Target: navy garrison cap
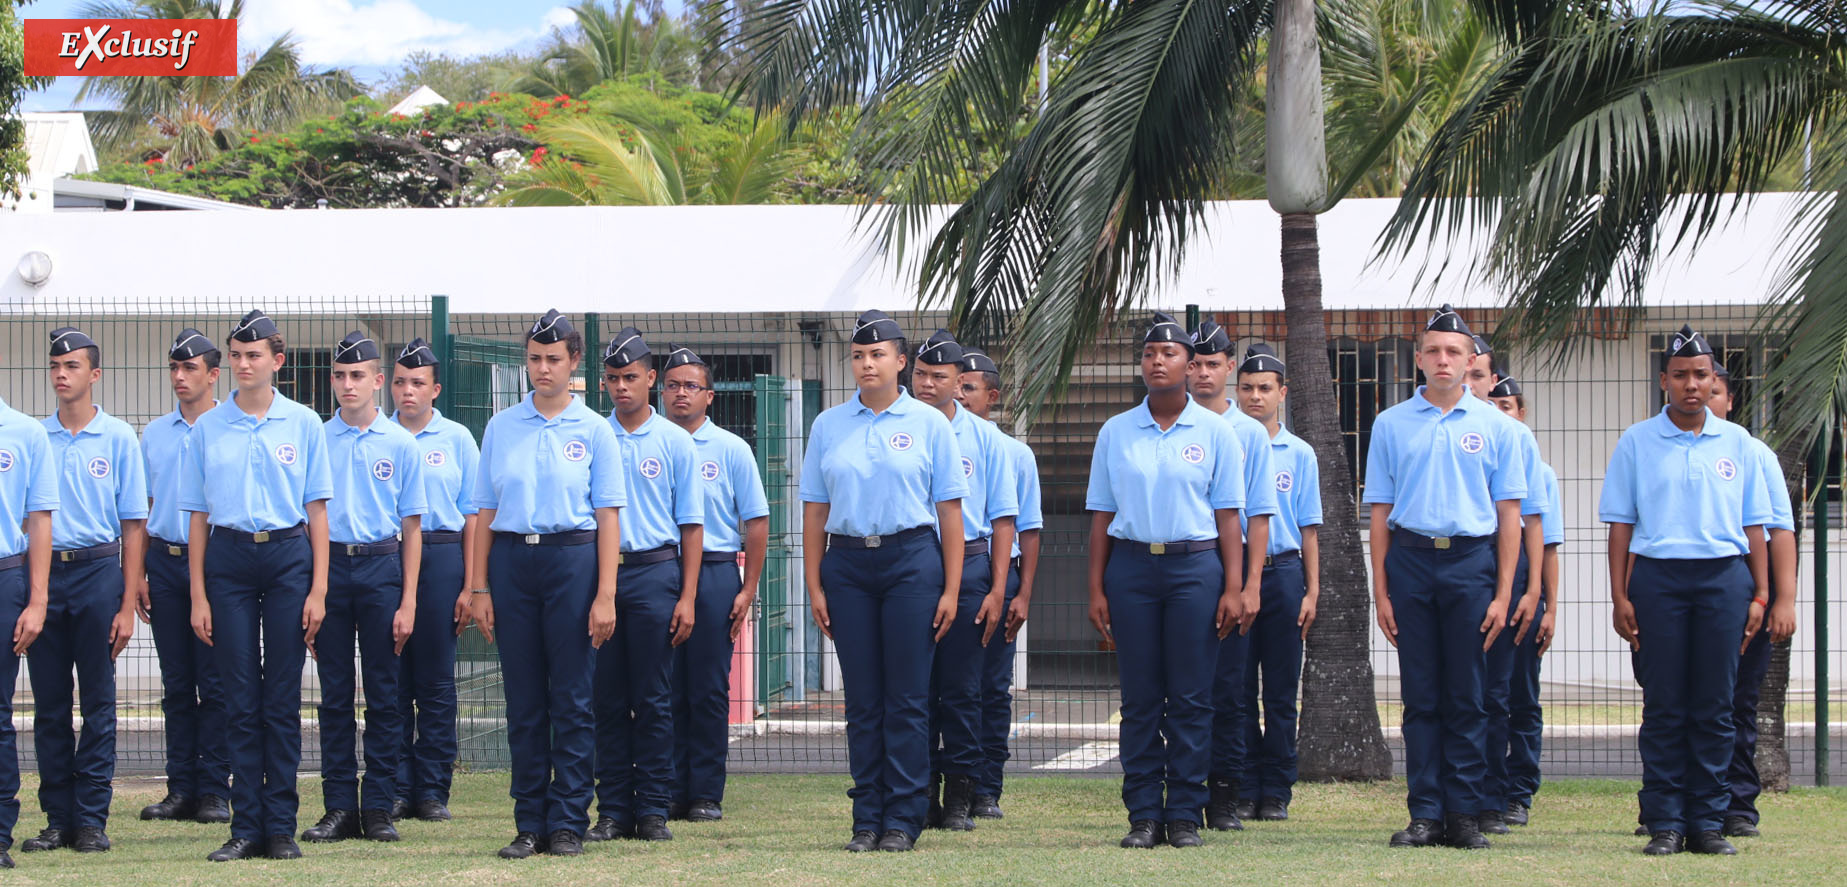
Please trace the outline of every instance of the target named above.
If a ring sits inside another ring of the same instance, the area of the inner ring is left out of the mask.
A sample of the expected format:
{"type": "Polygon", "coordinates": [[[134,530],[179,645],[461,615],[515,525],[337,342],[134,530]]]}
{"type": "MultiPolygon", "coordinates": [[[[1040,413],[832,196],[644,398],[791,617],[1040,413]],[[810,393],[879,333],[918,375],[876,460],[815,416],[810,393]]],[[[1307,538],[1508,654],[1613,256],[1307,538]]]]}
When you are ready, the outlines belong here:
{"type": "Polygon", "coordinates": [[[569,319],[555,309],[550,309],[530,327],[527,336],[528,340],[541,345],[552,344],[566,340],[575,330],[569,319]]]}
{"type": "Polygon", "coordinates": [[[1221,326],[1213,321],[1207,320],[1202,322],[1194,335],[1194,349],[1196,354],[1205,355],[1226,353],[1233,351],[1233,344],[1229,336],[1221,326]]]}
{"type": "Polygon", "coordinates": [[[996,363],[987,355],[979,350],[965,349],[961,363],[961,369],[965,372],[991,373],[999,376],[999,369],[996,363]]]}
{"type": "Polygon", "coordinates": [[[1489,392],[1491,398],[1501,398],[1518,396],[1522,394],[1522,389],[1517,379],[1511,376],[1502,376],[1489,392]]]}
{"type": "Polygon", "coordinates": [[[917,361],[922,364],[937,365],[955,365],[960,369],[960,362],[964,354],[962,347],[946,329],[938,329],[918,348],[917,361]]]}
{"type": "Polygon", "coordinates": [[[853,344],[866,345],[903,338],[904,334],[898,323],[883,312],[873,308],[861,314],[857,320],[851,339],[853,344]]]}
{"type": "Polygon", "coordinates": [[[202,333],[196,329],[188,327],[181,330],[175,338],[170,348],[169,360],[180,361],[200,357],[206,354],[219,351],[218,347],[202,333]]]}
{"type": "Polygon", "coordinates": [[[692,365],[707,366],[701,357],[689,348],[670,343],[670,352],[663,366],[663,371],[686,365],[692,365]]]}
{"type": "Polygon", "coordinates": [[[406,344],[395,359],[396,364],[405,368],[413,369],[438,365],[438,361],[430,345],[419,336],[406,344]]]}
{"type": "Polygon", "coordinates": [[[74,327],[61,327],[50,331],[50,345],[49,354],[54,357],[61,356],[80,349],[95,346],[95,342],[86,334],[74,327]]]}
{"type": "Polygon", "coordinates": [[[253,309],[242,317],[229,336],[230,340],[244,342],[258,342],[279,334],[279,330],[273,320],[259,309],[253,309]]]}
{"type": "Polygon", "coordinates": [[[1713,374],[1717,377],[1725,381],[1729,384],[1731,375],[1728,369],[1723,362],[1715,358],[1713,362],[1713,374]]]}
{"type": "Polygon", "coordinates": [[[1270,345],[1257,343],[1248,347],[1244,360],[1238,367],[1238,374],[1270,372],[1276,373],[1280,377],[1286,374],[1286,366],[1270,345]]]}
{"type": "Polygon", "coordinates": [[[381,355],[377,343],[360,330],[355,330],[348,333],[335,347],[333,358],[334,364],[356,364],[380,359],[381,355]]]}
{"type": "Polygon", "coordinates": [[[651,356],[651,352],[640,331],[631,325],[623,328],[606,346],[603,359],[604,364],[613,368],[622,367],[651,356]]]}
{"type": "Polygon", "coordinates": [[[1156,310],[1153,314],[1150,326],[1143,339],[1143,344],[1162,342],[1171,342],[1184,346],[1191,355],[1195,350],[1193,338],[1172,316],[1156,310]]]}
{"type": "Polygon", "coordinates": [[[1705,337],[1692,329],[1689,325],[1683,325],[1680,331],[1673,336],[1666,349],[1666,357],[1696,357],[1702,355],[1710,355],[1714,353],[1705,337]]]}
{"type": "Polygon", "coordinates": [[[1474,352],[1476,356],[1492,353],[1493,349],[1489,342],[1483,337],[1476,333],[1472,338],[1474,345],[1474,352]]]}
{"type": "Polygon", "coordinates": [[[1426,331],[1456,333],[1473,337],[1472,332],[1462,318],[1451,305],[1446,303],[1428,320],[1425,327],[1426,331]]]}

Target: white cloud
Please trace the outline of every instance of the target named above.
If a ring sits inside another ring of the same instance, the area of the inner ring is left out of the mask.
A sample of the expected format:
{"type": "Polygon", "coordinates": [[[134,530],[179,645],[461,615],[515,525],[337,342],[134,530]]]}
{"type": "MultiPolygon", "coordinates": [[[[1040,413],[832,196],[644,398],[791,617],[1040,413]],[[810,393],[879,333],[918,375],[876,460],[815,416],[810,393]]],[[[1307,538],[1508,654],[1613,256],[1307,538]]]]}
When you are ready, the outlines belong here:
{"type": "Polygon", "coordinates": [[[411,0],[267,0],[249,5],[243,20],[240,41],[247,52],[263,47],[284,31],[292,31],[299,44],[304,61],[315,66],[366,66],[395,64],[411,51],[419,50],[465,56],[506,50],[549,33],[560,12],[569,19],[568,10],[555,6],[528,30],[487,29],[433,15],[411,0]]]}
{"type": "Polygon", "coordinates": [[[559,6],[549,9],[542,18],[542,26],[548,31],[553,28],[567,29],[576,25],[577,21],[575,14],[568,7],[559,6]]]}

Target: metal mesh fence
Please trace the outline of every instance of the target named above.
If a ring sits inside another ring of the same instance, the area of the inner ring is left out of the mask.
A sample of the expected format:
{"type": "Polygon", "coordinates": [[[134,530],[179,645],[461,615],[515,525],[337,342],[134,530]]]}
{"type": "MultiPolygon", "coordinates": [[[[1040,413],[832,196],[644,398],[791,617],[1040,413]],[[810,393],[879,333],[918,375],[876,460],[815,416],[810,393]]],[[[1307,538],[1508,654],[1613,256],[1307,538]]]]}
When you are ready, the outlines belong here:
{"type": "MultiPolygon", "coordinates": [[[[757,607],[733,659],[731,767],[735,770],[834,771],[847,765],[839,667],[810,619],[803,587],[796,478],[809,425],[820,411],[852,396],[845,352],[852,314],[765,312],[755,314],[603,313],[576,317],[587,340],[583,391],[592,409],[610,410],[596,377],[600,342],[630,323],[643,330],[659,355],[669,342],[692,346],[711,366],[717,391],[711,418],[744,438],[756,451],[771,505],[771,539],[757,607]]],[[[1660,408],[1655,359],[1663,337],[1686,321],[1708,334],[1733,373],[1739,397],[1733,419],[1761,432],[1772,406],[1752,394],[1773,347],[1751,334],[1754,306],[1652,309],[1647,315],[1590,317],[1576,349],[1557,363],[1514,352],[1508,364],[1525,387],[1542,452],[1559,474],[1566,510],[1557,639],[1542,674],[1547,726],[1544,765],[1549,774],[1630,776],[1640,772],[1632,735],[1641,707],[1626,648],[1610,629],[1603,527],[1595,518],[1603,468],[1621,430],[1660,408]]],[[[1084,490],[1095,431],[1107,417],[1132,406],[1142,395],[1135,358],[1140,316],[1112,326],[1082,361],[1062,402],[1023,435],[1039,457],[1046,519],[1034,610],[1018,649],[1011,767],[1019,772],[1115,774],[1116,663],[1086,619],[1084,490]]],[[[335,408],[326,383],[332,345],[350,328],[364,328],[391,353],[412,336],[430,337],[444,356],[442,411],[479,434],[490,415],[524,396],[523,333],[543,305],[523,305],[518,313],[450,316],[439,299],[409,296],[267,306],[291,344],[280,388],[328,416],[335,408]]],[[[165,350],[175,331],[190,324],[220,339],[246,306],[153,306],[127,303],[0,307],[0,396],[29,415],[48,416],[55,406],[42,366],[47,331],[62,324],[81,326],[103,345],[105,371],[97,402],[137,428],[172,408],[165,372],[165,350]]],[[[1413,337],[1421,311],[1328,312],[1329,352],[1350,466],[1362,469],[1373,416],[1414,391],[1413,337]]],[[[1804,521],[1800,630],[1792,644],[1787,716],[1791,766],[1798,781],[1817,773],[1817,683],[1841,673],[1842,647],[1815,632],[1821,617],[1839,626],[1841,604],[1817,593],[1813,553],[1818,527],[1804,521]]],[[[462,641],[457,663],[463,768],[504,768],[507,758],[497,655],[471,630],[462,641]]],[[[164,760],[157,661],[144,627],[119,662],[119,773],[158,772],[164,760]]],[[[1256,340],[1273,343],[1288,357],[1280,312],[1209,311],[1243,347],[1256,340]]],[[[1395,654],[1376,632],[1371,647],[1381,713],[1396,755],[1399,716],[1395,654]]],[[[1830,457],[1824,547],[1834,576],[1841,575],[1839,452],[1830,457]]],[[[310,662],[304,677],[304,768],[319,766],[313,717],[320,690],[310,662]]],[[[910,313],[897,319],[917,338],[943,324],[941,315],[910,313]]],[[[1010,382],[1036,369],[1009,365],[999,339],[988,344],[1010,382]]],[[[31,710],[30,685],[22,671],[15,711],[31,710]]],[[[1493,312],[1465,312],[1476,329],[1493,331],[1493,312]]],[[[1838,732],[1832,745],[1833,769],[1847,767],[1838,732]]],[[[21,739],[22,764],[32,766],[31,743],[21,739]]],[[[1011,428],[1005,396],[997,420],[1011,428]]]]}

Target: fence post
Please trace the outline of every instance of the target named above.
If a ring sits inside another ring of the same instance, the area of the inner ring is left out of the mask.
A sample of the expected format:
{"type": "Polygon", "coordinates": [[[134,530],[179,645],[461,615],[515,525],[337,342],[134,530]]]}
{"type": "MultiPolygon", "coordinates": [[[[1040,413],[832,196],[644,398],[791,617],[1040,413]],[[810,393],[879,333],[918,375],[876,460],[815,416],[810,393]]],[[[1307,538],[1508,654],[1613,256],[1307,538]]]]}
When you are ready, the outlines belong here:
{"type": "Polygon", "coordinates": [[[1196,304],[1189,304],[1185,306],[1185,319],[1188,331],[1198,330],[1200,321],[1200,307],[1196,304]]]}
{"type": "Polygon", "coordinates": [[[438,362],[437,381],[442,389],[435,402],[436,408],[444,414],[452,414],[453,394],[451,390],[454,381],[452,361],[454,349],[449,330],[449,305],[447,295],[436,295],[431,297],[431,347],[438,362]]]}
{"type": "Polygon", "coordinates": [[[1814,655],[1815,681],[1814,697],[1815,719],[1815,781],[1818,786],[1826,786],[1830,784],[1829,761],[1830,749],[1828,600],[1829,570],[1828,533],[1830,521],[1828,494],[1828,451],[1827,436],[1823,435],[1817,441],[1811,456],[1811,476],[1815,478],[1814,551],[1815,576],[1814,633],[1815,650],[1814,655]]]}
{"type": "Polygon", "coordinates": [[[600,386],[602,363],[601,359],[603,342],[600,332],[600,314],[596,312],[589,312],[585,314],[584,331],[584,353],[582,363],[583,376],[585,381],[584,403],[594,412],[602,416],[608,412],[601,399],[600,386]]]}

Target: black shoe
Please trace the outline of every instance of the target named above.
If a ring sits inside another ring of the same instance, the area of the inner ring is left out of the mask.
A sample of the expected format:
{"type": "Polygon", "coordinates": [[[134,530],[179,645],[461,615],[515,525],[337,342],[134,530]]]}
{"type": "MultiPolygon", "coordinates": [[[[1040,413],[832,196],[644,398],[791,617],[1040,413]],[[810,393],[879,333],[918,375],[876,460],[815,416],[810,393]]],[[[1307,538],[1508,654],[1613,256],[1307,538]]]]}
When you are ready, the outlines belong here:
{"type": "Polygon", "coordinates": [[[855,832],[852,838],[843,848],[847,852],[857,853],[872,852],[878,850],[878,837],[875,832],[868,830],[860,830],[855,832]]]}
{"type": "Polygon", "coordinates": [[[683,821],[688,820],[690,805],[683,802],[672,802],[669,806],[669,811],[667,817],[669,821],[683,821]]]}
{"type": "Polygon", "coordinates": [[[1436,820],[1424,818],[1414,818],[1406,828],[1395,833],[1390,840],[1389,846],[1395,848],[1415,848],[1432,846],[1442,841],[1444,836],[1443,825],[1436,820]]]}
{"type": "Polygon", "coordinates": [[[90,826],[79,827],[71,846],[77,852],[82,853],[105,852],[111,849],[111,843],[102,827],[90,826]]]}
{"type": "Polygon", "coordinates": [[[1530,818],[1530,808],[1527,804],[1516,801],[1510,801],[1504,815],[1504,821],[1510,826],[1525,826],[1529,824],[1530,818]]]}
{"type": "Polygon", "coordinates": [[[389,819],[393,822],[399,821],[410,816],[412,812],[412,806],[406,799],[395,799],[392,803],[389,812],[389,819]]]}
{"type": "Polygon", "coordinates": [[[574,832],[567,829],[560,829],[553,831],[549,838],[546,852],[551,855],[558,856],[581,856],[583,852],[583,843],[581,838],[574,832]]]}
{"type": "Polygon", "coordinates": [[[231,819],[231,813],[228,800],[221,796],[208,794],[200,798],[193,818],[196,822],[210,824],[218,824],[229,823],[231,819]]]}
{"type": "Polygon", "coordinates": [[[944,815],[944,808],[942,803],[943,777],[940,773],[933,773],[929,789],[928,804],[924,826],[925,829],[935,829],[943,827],[944,815]]]}
{"type": "Polygon", "coordinates": [[[1202,845],[1197,823],[1183,820],[1169,823],[1166,829],[1168,842],[1170,846],[1177,848],[1197,847],[1202,845]]]}
{"type": "Polygon", "coordinates": [[[1476,818],[1479,831],[1485,834],[1498,835],[1509,835],[1511,831],[1505,821],[1503,811],[1483,811],[1476,818]]]}
{"type": "Polygon", "coordinates": [[[1476,816],[1464,814],[1446,814],[1444,827],[1446,842],[1453,848],[1469,850],[1488,849],[1491,845],[1483,835],[1476,816]]]}
{"type": "Polygon", "coordinates": [[[964,774],[946,775],[943,802],[942,827],[949,830],[962,831],[970,831],[976,827],[972,817],[973,783],[971,778],[964,774]]]}
{"type": "Polygon", "coordinates": [[[597,822],[584,836],[584,840],[590,842],[599,842],[613,840],[620,837],[631,837],[634,833],[633,827],[620,823],[611,817],[603,816],[597,822]]]}
{"type": "Polygon", "coordinates": [[[70,846],[70,839],[62,829],[48,827],[44,829],[35,837],[27,839],[21,843],[20,848],[23,852],[33,852],[54,850],[70,846]]]}
{"type": "Polygon", "coordinates": [[[1760,832],[1754,823],[1747,817],[1740,815],[1725,816],[1722,833],[1726,837],[1760,837],[1760,832]]]}
{"type": "Polygon", "coordinates": [[[692,801],[687,807],[684,816],[687,821],[694,822],[713,822],[722,820],[722,809],[717,802],[704,799],[692,801]]]}
{"type": "Polygon", "coordinates": [[[635,837],[645,841],[661,842],[673,840],[673,836],[667,825],[665,817],[658,815],[647,815],[639,818],[634,833],[635,837]]]}
{"type": "Polygon", "coordinates": [[[381,842],[397,842],[400,837],[392,822],[389,810],[366,810],[361,813],[363,836],[369,840],[381,842]]]}
{"type": "Polygon", "coordinates": [[[1161,824],[1153,820],[1139,820],[1132,822],[1131,829],[1120,842],[1120,847],[1132,849],[1152,849],[1164,841],[1165,834],[1161,824]]]}
{"type": "Polygon", "coordinates": [[[208,861],[217,862],[263,858],[266,854],[265,849],[254,840],[243,838],[233,837],[218,849],[207,856],[208,861]]]}
{"type": "Polygon", "coordinates": [[[995,796],[981,794],[977,794],[974,798],[971,810],[973,817],[977,819],[1003,819],[1004,815],[995,796]]]}
{"type": "Polygon", "coordinates": [[[278,834],[269,837],[267,843],[267,857],[276,860],[287,860],[298,859],[302,857],[302,852],[292,836],[287,834],[278,834]]]}
{"type": "Polygon", "coordinates": [[[499,857],[506,859],[525,859],[542,852],[537,834],[529,832],[519,832],[510,844],[502,848],[498,852],[499,857]]]}
{"type": "Polygon", "coordinates": [[[1237,781],[1215,776],[1209,778],[1208,784],[1209,794],[1208,802],[1205,808],[1205,819],[1209,828],[1219,831],[1242,830],[1243,826],[1238,811],[1239,805],[1237,799],[1238,786],[1237,781]]]}
{"type": "Polygon", "coordinates": [[[1725,837],[1719,830],[1704,830],[1694,837],[1687,839],[1684,847],[1688,852],[1715,855],[1737,855],[1737,850],[1725,837]]]}
{"type": "Polygon", "coordinates": [[[194,816],[196,805],[193,799],[183,794],[170,792],[161,801],[144,807],[140,813],[140,819],[145,821],[158,820],[168,821],[190,819],[194,816]]]}
{"type": "Polygon", "coordinates": [[[1237,801],[1235,808],[1235,813],[1240,820],[1250,820],[1256,818],[1257,802],[1252,799],[1241,799],[1237,801]]]}
{"type": "Polygon", "coordinates": [[[1256,819],[1260,821],[1285,821],[1289,819],[1287,803],[1278,799],[1265,799],[1259,804],[1256,814],[1256,819]]]}
{"type": "Polygon", "coordinates": [[[906,852],[914,850],[914,840],[906,833],[897,829],[888,829],[880,839],[877,846],[879,851],[886,852],[906,852]]]}
{"type": "Polygon", "coordinates": [[[1681,832],[1670,830],[1665,830],[1651,833],[1651,839],[1642,851],[1645,855],[1658,856],[1673,855],[1682,852],[1685,848],[1685,839],[1681,832]]]}
{"type": "Polygon", "coordinates": [[[12,869],[17,866],[8,852],[4,850],[0,850],[0,869],[12,869]]]}
{"type": "Polygon", "coordinates": [[[1646,825],[1638,825],[1634,830],[1633,834],[1638,837],[1650,837],[1652,833],[1646,825]]]}
{"type": "Polygon", "coordinates": [[[452,820],[452,814],[443,802],[433,799],[426,799],[415,803],[413,814],[415,819],[427,822],[443,822],[452,820]]]}
{"type": "Polygon", "coordinates": [[[316,825],[302,831],[301,838],[306,841],[320,843],[331,843],[362,836],[361,827],[358,812],[349,810],[328,810],[316,825]]]}

